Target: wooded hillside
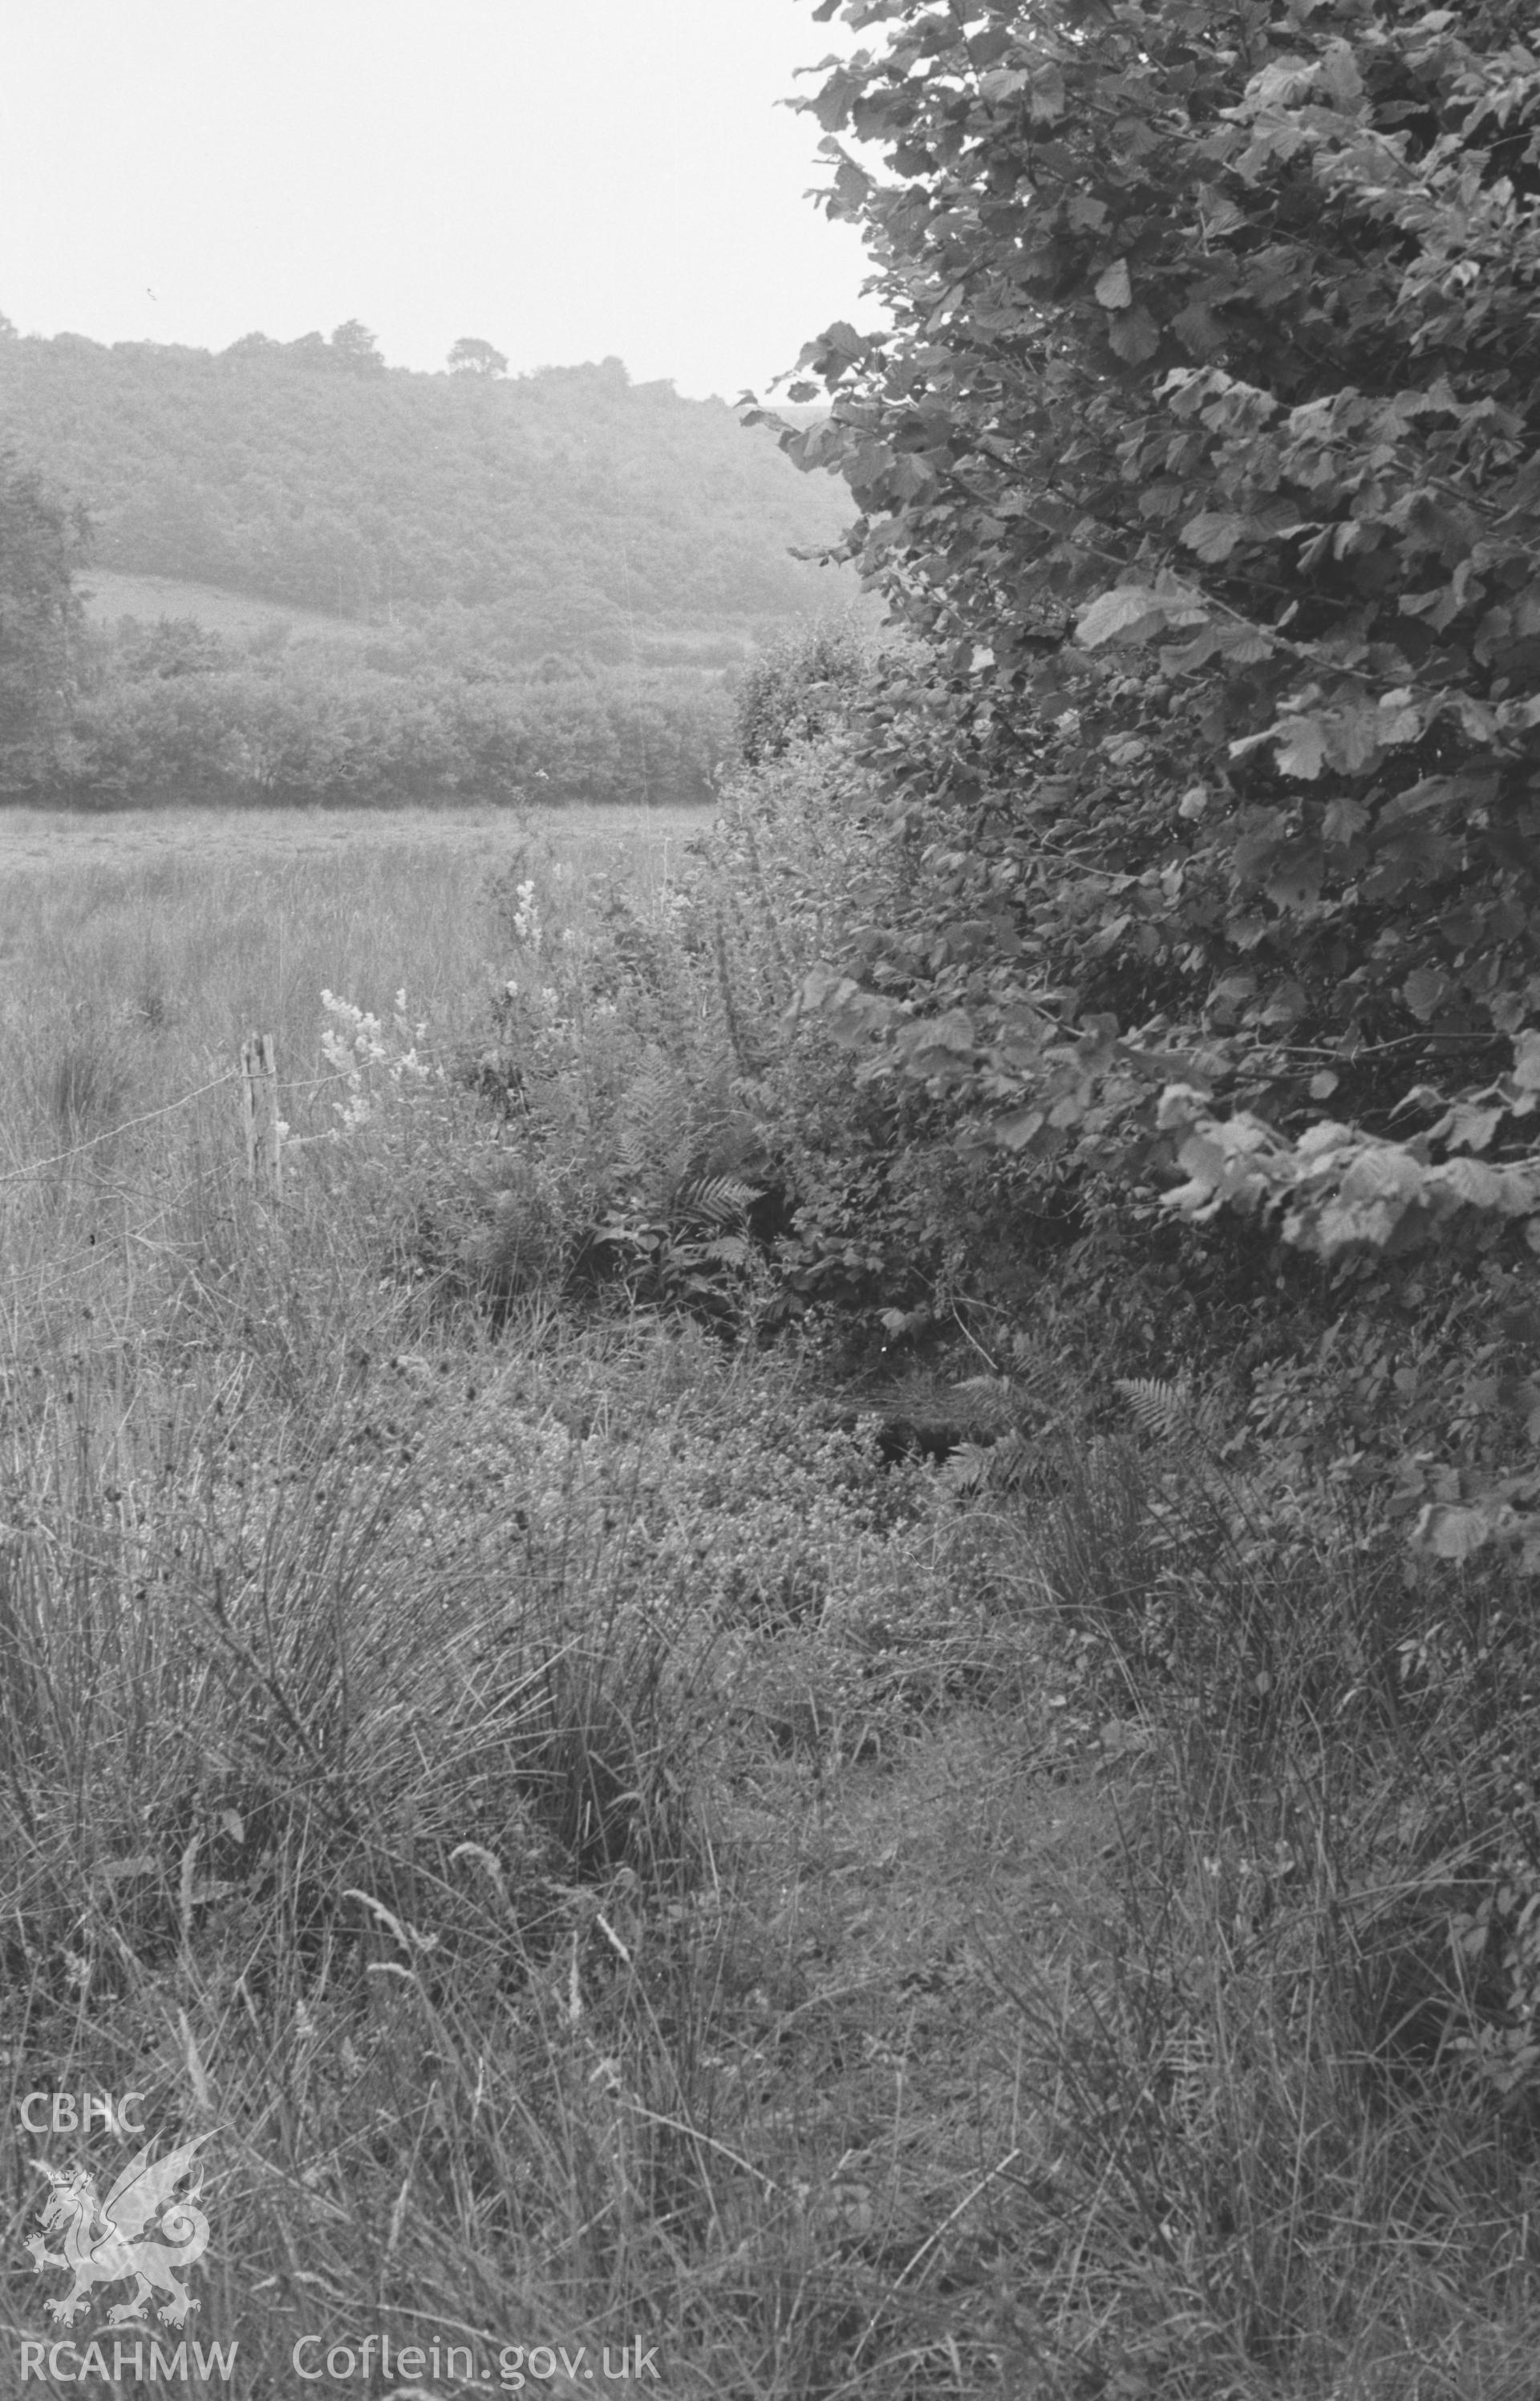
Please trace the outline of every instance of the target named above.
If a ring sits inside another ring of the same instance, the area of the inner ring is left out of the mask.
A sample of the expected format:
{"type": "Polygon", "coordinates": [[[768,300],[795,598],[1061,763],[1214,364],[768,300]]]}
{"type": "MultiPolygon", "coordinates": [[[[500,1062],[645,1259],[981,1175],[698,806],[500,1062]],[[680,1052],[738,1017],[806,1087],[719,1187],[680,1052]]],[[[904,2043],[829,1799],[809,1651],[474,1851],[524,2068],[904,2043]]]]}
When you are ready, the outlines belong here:
{"type": "Polygon", "coordinates": [[[684,400],[668,384],[632,386],[618,358],[516,377],[387,370],[369,339],[278,345],[256,336],[221,354],[140,343],[105,347],[74,334],[44,339],[0,338],[0,443],[93,520],[93,563],[103,569],[177,577],[366,622],[434,623],[509,656],[700,657],[702,641],[723,662],[773,624],[830,604],[829,578],[787,553],[832,539],[848,511],[833,488],[790,474],[763,433],[746,435],[725,403],[684,400]]]}
{"type": "Polygon", "coordinates": [[[225,353],[19,336],[0,320],[0,500],[54,568],[35,591],[13,545],[14,675],[31,679],[27,707],[0,725],[0,791],[103,805],[165,799],[385,803],[465,797],[653,801],[707,798],[724,739],[726,673],[774,635],[859,597],[855,576],[806,557],[833,541],[847,513],[836,489],[791,474],[763,432],[743,427],[724,403],[683,400],[667,384],[633,387],[619,359],[504,379],[492,351],[442,377],[388,370],[362,325],[285,345],[252,336],[225,353]]]}

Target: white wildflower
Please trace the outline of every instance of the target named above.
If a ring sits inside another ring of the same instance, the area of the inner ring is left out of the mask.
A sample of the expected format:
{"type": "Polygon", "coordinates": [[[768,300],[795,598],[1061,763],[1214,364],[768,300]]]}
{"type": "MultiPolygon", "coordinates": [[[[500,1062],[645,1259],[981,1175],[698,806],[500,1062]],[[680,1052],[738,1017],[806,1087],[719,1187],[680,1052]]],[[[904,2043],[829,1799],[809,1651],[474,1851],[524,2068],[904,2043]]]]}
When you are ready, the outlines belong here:
{"type": "Polygon", "coordinates": [[[516,885],[516,895],[518,904],[514,918],[514,931],[519,941],[537,954],[542,946],[543,937],[533,879],[528,879],[516,885]]]}

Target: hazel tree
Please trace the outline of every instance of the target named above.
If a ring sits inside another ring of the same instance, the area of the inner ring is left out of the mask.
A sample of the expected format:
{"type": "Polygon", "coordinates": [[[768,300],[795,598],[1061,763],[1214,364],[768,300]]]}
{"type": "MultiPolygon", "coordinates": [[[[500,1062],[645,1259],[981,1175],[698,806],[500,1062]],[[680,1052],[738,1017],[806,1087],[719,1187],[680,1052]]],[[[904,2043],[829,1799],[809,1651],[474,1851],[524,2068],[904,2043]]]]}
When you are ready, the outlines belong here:
{"type": "Polygon", "coordinates": [[[935,651],[924,737],[901,692],[878,709],[869,743],[899,809],[924,799],[931,871],[910,925],[870,932],[857,976],[826,967],[804,995],[878,1072],[916,1077],[953,1098],[964,1134],[1040,1159],[1168,1159],[1229,1110],[1287,1145],[1333,1100],[1343,1162],[1423,1120],[1423,1149],[1521,1147],[1525,1029],[1540,1022],[1540,64],[1516,6],[1427,11],[1388,0],[822,0],[871,45],[826,64],[806,107],[824,129],[828,212],[861,228],[890,327],[833,326],[805,351],[793,400],[829,394],[828,419],[781,431],[794,460],[843,474],[859,511],[844,548],[935,651]],[[1191,1096],[1157,1119],[1162,1080],[1191,1096]]]}

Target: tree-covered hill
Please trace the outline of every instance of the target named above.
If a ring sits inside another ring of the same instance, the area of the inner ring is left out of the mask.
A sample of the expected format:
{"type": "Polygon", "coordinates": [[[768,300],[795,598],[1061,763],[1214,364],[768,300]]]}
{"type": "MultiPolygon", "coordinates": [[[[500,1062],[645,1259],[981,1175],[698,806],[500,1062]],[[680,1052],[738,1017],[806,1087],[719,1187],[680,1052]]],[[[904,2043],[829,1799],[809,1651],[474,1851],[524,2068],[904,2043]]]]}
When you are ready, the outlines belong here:
{"type": "Polygon", "coordinates": [[[713,652],[723,662],[778,622],[831,604],[830,576],[787,554],[833,538],[848,511],[832,485],[791,475],[763,432],[745,432],[724,403],[684,400],[667,384],[632,385],[618,359],[518,377],[390,371],[360,327],[361,340],[279,344],[254,336],[221,354],[147,344],[100,345],[80,336],[0,337],[0,440],[94,521],[94,564],[104,570],[182,578],[363,621],[423,626],[428,620],[512,659],[555,653],[660,660],[713,652]]]}

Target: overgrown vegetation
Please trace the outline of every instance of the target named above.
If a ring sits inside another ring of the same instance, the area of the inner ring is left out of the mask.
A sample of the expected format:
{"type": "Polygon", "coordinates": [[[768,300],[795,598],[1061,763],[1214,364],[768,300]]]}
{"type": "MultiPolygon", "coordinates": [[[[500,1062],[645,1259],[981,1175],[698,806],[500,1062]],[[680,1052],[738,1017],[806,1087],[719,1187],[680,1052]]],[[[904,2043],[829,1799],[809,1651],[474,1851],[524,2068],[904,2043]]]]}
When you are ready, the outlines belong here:
{"type": "Polygon", "coordinates": [[[476,899],[443,886],[441,972],[416,952],[433,883],[408,861],[411,920],[378,886],[290,970],[282,1205],[239,1183],[227,1103],[145,1083],[188,967],[164,961],[133,1028],[78,1008],[14,1027],[7,1490],[8,2065],[37,2086],[145,2079],[164,2130],[225,2126],[234,2278],[213,2304],[276,2379],[294,2330],[455,2321],[495,2360],[498,2339],[653,2342],[678,2394],[1180,2395],[1194,2401],[1517,2401],[1534,2381],[1539,1667],[1530,1598],[1540,1327],[1527,1122],[1540,1081],[1531,981],[1528,257],[1539,68],[1502,10],[1005,7],[847,0],[875,47],[835,68],[811,106],[886,171],[835,152],[833,205],[867,226],[894,330],[812,346],[834,414],[786,446],[843,469],[863,513],[847,543],[906,623],[881,647],[843,624],[769,649],[739,686],[732,772],[661,872],[576,860],[561,819],[526,825],[476,899]]]}
{"type": "Polygon", "coordinates": [[[1411,1557],[1313,1406],[1394,1371],[1360,1354],[1306,1392],[1283,1354],[1221,1386],[1173,1374],[1148,1267],[1134,1279],[1152,1339],[1093,1357],[1097,1283],[1129,1279],[1083,1230],[1002,1295],[982,1277],[981,1199],[949,1169],[945,1112],[849,1076],[846,1053],[787,995],[913,872],[846,734],[748,770],[663,875],[579,859],[560,817],[504,856],[476,930],[485,970],[455,991],[471,911],[404,848],[325,896],[289,877],[283,1205],[244,1190],[228,1089],[144,1124],[237,959],[225,1022],[246,1022],[265,972],[224,907],[132,877],[68,912],[100,983],[136,912],[140,1024],[40,1020],[21,979],[12,1074],[29,1078],[27,1156],[74,1155],[9,1186],[8,1538],[12,2092],[138,2082],[165,2136],[218,2122],[227,2286],[205,2282],[207,2322],[278,2379],[295,2335],[454,2323],[494,2362],[498,2342],[655,2343],[668,2391],[808,2394],[1030,2389],[1267,2394],[1519,2393],[1529,2371],[1532,1806],[1522,1767],[1533,1679],[1526,1616],[1501,1579],[1411,1557]],[[155,925],[226,928],[198,968],[155,925]]]}
{"type": "MultiPolygon", "coordinates": [[[[218,2203],[199,2339],[240,2339],[243,2375],[283,2390],[296,2336],[453,2328],[487,2362],[521,2342],[649,2350],[673,2393],[822,2391],[841,2359],[913,2385],[949,2354],[925,2326],[931,2260],[981,2261],[972,2121],[915,2126],[901,2096],[917,2011],[940,2048],[975,1986],[928,1990],[930,1861],[950,1742],[979,1755],[978,1711],[1020,1691],[1031,1640],[1013,1621],[985,1528],[953,1524],[922,1469],[884,1470],[873,1422],[837,1423],[799,1370],[691,1325],[697,1273],[746,1290],[734,1261],[686,1258],[689,1157],[665,1084],[710,1053],[709,966],[681,934],[680,885],[640,853],[606,887],[562,821],[505,867],[478,920],[463,885],[404,845],[327,873],[146,868],[12,888],[7,1080],[4,1593],[7,2110],[34,2090],[140,2090],[157,2139],[218,2126],[218,2203]],[[291,1137],[282,1208],[244,1187],[226,1042],[264,986],[295,1001],[281,1028],[291,1137]],[[469,925],[547,1029],[522,1052],[537,1118],[468,1039],[488,987],[464,974],[469,925]],[[573,1054],[574,955],[605,978],[651,973],[658,1014],[639,1031],[594,1000],[584,1083],[545,1070],[573,1054]],[[650,1211],[676,1245],[652,1274],[661,1310],[626,1305],[650,1211]],[[870,1828],[832,1843],[830,1802],[857,1765],[870,1828]],[[58,999],[60,960],[124,1006],[99,1013],[58,999]],[[887,1885],[879,1925],[852,1864],[870,1851],[887,1885]],[[932,1802],[887,1779],[918,1742],[932,1802]],[[431,999],[432,1025],[379,988],[397,971],[431,999]],[[606,1192],[627,1240],[593,1266],[606,1192]]],[[[38,2202],[30,2153],[16,2157],[7,2313],[21,2329],[44,2323],[20,2240],[38,2202]]],[[[1005,2152],[1011,2101],[1002,2066],[981,2056],[1005,2152]]]]}

